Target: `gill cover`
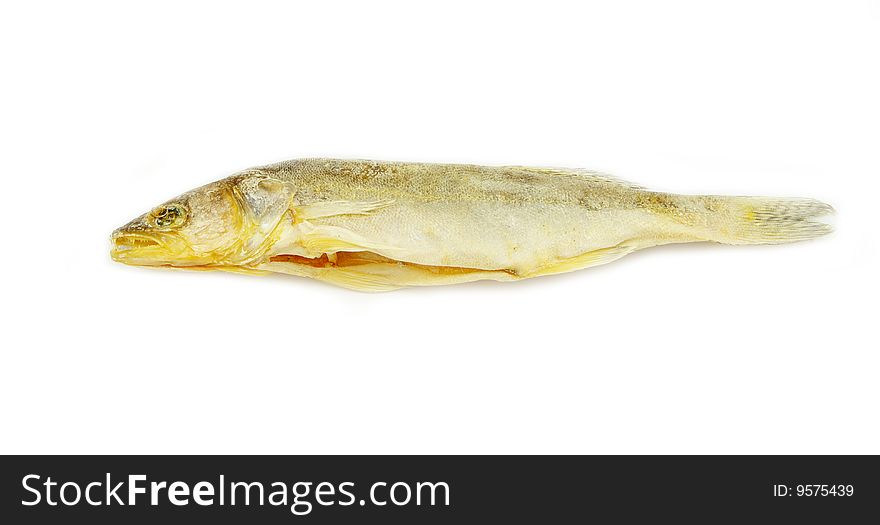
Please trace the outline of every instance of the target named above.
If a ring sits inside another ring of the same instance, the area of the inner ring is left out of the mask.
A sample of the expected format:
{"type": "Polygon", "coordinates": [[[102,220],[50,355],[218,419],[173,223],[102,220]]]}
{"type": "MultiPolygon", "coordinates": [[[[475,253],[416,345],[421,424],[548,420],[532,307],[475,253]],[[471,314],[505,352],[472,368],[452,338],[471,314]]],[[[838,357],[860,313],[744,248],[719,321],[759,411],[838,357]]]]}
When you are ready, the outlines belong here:
{"type": "Polygon", "coordinates": [[[282,221],[291,209],[294,195],[294,190],[290,184],[258,173],[244,174],[232,187],[232,192],[242,211],[246,229],[243,233],[245,237],[242,247],[242,257],[239,263],[249,263],[260,257],[277,239],[281,232],[282,221]]]}

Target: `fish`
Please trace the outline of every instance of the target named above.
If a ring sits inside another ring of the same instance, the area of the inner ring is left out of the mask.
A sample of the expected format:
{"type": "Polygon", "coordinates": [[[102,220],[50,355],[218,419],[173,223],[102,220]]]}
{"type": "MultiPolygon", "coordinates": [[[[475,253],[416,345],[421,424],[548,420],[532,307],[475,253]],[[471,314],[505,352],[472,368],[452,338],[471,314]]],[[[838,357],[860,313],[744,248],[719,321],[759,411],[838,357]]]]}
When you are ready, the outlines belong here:
{"type": "Polygon", "coordinates": [[[115,230],[111,236],[111,259],[128,265],[226,271],[250,274],[277,273],[311,278],[357,291],[378,292],[413,286],[456,284],[480,280],[513,281],[583,269],[609,263],[640,249],[672,243],[711,242],[734,245],[777,244],[813,239],[833,231],[831,225],[816,219],[834,212],[831,206],[815,199],[677,194],[653,191],[602,173],[580,169],[415,163],[313,158],[294,160],[248,169],[172,198],[115,230]]]}

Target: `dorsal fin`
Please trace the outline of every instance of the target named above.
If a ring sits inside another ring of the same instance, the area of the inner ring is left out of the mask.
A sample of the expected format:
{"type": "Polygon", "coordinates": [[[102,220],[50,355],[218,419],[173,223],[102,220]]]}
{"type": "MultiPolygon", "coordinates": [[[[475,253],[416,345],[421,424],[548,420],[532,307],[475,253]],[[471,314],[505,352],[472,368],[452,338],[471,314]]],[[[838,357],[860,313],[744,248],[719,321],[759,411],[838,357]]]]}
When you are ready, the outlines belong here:
{"type": "Polygon", "coordinates": [[[646,190],[643,186],[603,173],[584,169],[568,168],[540,167],[512,166],[507,166],[504,168],[520,170],[527,172],[546,174],[550,175],[568,177],[578,177],[597,183],[612,184],[636,190],[646,190]]]}

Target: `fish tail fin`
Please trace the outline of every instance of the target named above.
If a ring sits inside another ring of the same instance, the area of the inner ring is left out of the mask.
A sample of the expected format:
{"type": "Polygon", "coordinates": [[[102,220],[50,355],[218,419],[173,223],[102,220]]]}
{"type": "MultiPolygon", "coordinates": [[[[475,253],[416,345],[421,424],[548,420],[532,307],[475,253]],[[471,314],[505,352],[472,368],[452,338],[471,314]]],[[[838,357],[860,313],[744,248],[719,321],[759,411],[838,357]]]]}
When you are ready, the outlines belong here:
{"type": "Polygon", "coordinates": [[[720,243],[740,245],[751,244],[780,244],[808,240],[830,233],[834,229],[831,225],[815,219],[834,213],[834,209],[829,205],[814,199],[797,198],[741,197],[705,196],[697,198],[701,205],[704,230],[706,239],[720,243]]]}

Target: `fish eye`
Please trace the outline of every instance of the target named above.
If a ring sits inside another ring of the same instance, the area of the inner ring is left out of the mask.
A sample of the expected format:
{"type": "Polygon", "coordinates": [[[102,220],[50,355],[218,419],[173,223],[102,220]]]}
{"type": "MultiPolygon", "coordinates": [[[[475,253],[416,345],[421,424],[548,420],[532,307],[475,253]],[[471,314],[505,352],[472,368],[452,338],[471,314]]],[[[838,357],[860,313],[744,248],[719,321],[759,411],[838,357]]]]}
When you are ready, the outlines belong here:
{"type": "Polygon", "coordinates": [[[175,204],[171,204],[159,208],[153,212],[154,219],[156,226],[164,228],[169,227],[173,227],[182,225],[185,219],[185,210],[179,205],[175,204]]]}

